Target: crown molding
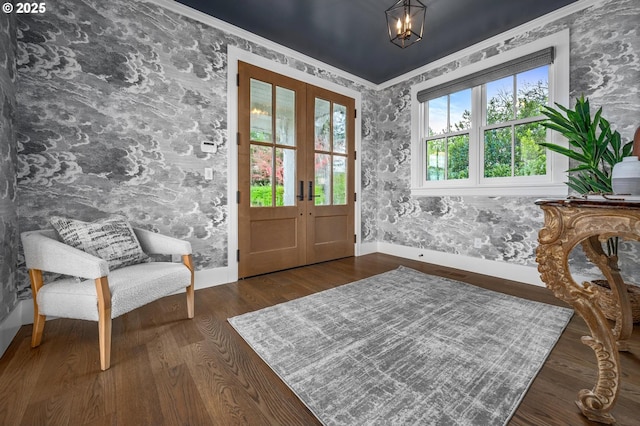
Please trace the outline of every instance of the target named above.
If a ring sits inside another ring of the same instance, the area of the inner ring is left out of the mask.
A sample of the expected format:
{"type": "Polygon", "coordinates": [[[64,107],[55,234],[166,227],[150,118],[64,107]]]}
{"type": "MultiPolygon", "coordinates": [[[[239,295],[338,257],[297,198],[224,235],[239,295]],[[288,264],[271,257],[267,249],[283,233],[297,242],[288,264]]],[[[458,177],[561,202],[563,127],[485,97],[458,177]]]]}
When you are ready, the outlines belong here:
{"type": "Polygon", "coordinates": [[[284,46],[226,22],[182,4],[174,0],[144,0],[145,2],[155,4],[178,14],[224,31],[282,54],[329,72],[358,84],[362,85],[369,89],[376,89],[376,84],[326,63],[284,46]]]}
{"type": "Polygon", "coordinates": [[[378,91],[390,87],[434,69],[465,57],[471,54],[505,40],[533,30],[590,7],[605,3],[605,0],[579,0],[562,8],[466,48],[394,78],[379,84],[374,83],[311,57],[262,37],[182,4],[174,0],[143,0],[149,3],[155,4],[178,14],[200,22],[206,25],[217,28],[272,50],[308,64],[330,72],[338,76],[362,85],[367,88],[378,91]]]}

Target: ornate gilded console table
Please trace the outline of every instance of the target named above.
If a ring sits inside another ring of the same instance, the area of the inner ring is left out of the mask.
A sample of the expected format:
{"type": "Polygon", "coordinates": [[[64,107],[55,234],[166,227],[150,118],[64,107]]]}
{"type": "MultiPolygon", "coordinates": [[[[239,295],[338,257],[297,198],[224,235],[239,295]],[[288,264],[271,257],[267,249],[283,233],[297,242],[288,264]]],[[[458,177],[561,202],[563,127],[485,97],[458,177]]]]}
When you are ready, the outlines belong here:
{"type": "Polygon", "coordinates": [[[618,351],[627,351],[629,339],[633,330],[632,313],[626,287],[618,268],[617,256],[606,254],[601,245],[611,237],[619,237],[626,240],[640,241],[640,201],[564,199],[560,200],[539,200],[535,202],[544,210],[544,226],[539,232],[537,255],[538,269],[543,281],[556,297],[570,304],[585,321],[592,335],[582,337],[582,342],[594,350],[598,365],[597,383],[592,390],[583,389],[579,391],[576,403],[584,415],[591,420],[609,424],[616,422],[610,412],[613,408],[619,393],[621,372],[618,351]],[[570,274],[568,263],[569,254],[580,243],[589,260],[596,264],[610,284],[613,293],[618,300],[620,308],[613,329],[596,302],[597,295],[594,291],[591,283],[577,283],[570,274]]]}

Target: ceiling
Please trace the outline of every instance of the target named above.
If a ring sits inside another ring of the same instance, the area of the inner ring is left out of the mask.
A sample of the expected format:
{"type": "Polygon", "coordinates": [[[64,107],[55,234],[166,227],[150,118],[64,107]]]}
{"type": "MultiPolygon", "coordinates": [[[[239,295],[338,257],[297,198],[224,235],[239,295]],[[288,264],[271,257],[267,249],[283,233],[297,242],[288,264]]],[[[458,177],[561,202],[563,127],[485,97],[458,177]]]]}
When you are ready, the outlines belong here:
{"type": "Polygon", "coordinates": [[[393,4],[393,0],[197,0],[177,0],[185,5],[359,77],[372,83],[379,84],[525,23],[576,1],[572,0],[421,0],[427,7],[423,40],[405,49],[400,48],[389,41],[386,23],[385,10],[393,4]]]}

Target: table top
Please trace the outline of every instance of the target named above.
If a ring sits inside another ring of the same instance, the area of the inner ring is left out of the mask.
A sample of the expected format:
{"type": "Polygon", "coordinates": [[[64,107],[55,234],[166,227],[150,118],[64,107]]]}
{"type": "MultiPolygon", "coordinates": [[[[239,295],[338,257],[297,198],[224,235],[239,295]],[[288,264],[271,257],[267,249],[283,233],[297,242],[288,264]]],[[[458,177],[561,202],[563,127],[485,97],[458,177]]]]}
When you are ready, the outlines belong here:
{"type": "Polygon", "coordinates": [[[566,207],[600,208],[609,209],[613,208],[622,209],[640,210],[640,196],[618,196],[613,195],[605,197],[599,196],[587,196],[587,198],[577,197],[570,197],[563,199],[556,199],[552,198],[536,200],[535,205],[545,205],[549,206],[566,207]]]}

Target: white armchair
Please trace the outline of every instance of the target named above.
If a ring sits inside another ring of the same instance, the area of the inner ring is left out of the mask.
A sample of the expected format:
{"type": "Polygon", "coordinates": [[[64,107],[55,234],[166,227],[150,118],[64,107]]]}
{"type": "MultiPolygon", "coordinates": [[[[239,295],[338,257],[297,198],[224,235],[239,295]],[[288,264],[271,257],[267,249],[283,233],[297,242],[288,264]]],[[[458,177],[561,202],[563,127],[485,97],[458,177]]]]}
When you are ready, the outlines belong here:
{"type": "Polygon", "coordinates": [[[50,316],[98,321],[101,369],[106,370],[110,365],[111,339],[111,323],[112,319],[158,299],[169,295],[186,287],[188,318],[194,318],[194,271],[191,246],[189,242],[137,228],[133,228],[143,251],[147,254],[181,255],[183,263],[165,262],[152,262],[135,264],[110,271],[107,261],[65,244],[59,240],[55,230],[46,230],[23,232],[21,236],[32,288],[34,308],[34,320],[31,347],[37,347],[41,343],[46,316],[50,316]],[[42,271],[57,273],[79,278],[63,278],[44,284],[42,271]]]}

